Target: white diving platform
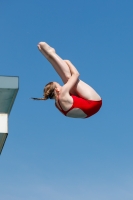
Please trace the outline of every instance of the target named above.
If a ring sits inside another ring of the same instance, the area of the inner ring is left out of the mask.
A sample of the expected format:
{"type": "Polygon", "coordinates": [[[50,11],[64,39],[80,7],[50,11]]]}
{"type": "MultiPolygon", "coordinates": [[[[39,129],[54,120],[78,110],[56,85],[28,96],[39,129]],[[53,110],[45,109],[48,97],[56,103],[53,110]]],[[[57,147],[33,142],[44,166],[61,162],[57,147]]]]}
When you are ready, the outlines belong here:
{"type": "Polygon", "coordinates": [[[16,97],[19,87],[19,77],[5,76],[0,76],[0,154],[1,154],[3,147],[5,143],[6,139],[8,135],[8,118],[10,113],[16,97]]]}

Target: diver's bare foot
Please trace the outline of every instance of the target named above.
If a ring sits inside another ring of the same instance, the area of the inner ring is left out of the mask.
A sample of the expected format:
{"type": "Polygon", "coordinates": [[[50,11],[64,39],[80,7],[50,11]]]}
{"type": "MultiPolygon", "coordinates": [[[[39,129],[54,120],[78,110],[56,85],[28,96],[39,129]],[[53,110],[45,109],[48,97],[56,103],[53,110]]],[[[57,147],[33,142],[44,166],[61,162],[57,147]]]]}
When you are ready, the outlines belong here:
{"type": "Polygon", "coordinates": [[[55,53],[55,49],[49,46],[47,43],[43,42],[39,42],[38,46],[37,44],[39,50],[40,50],[43,55],[47,58],[48,57],[53,53],[55,53]]]}

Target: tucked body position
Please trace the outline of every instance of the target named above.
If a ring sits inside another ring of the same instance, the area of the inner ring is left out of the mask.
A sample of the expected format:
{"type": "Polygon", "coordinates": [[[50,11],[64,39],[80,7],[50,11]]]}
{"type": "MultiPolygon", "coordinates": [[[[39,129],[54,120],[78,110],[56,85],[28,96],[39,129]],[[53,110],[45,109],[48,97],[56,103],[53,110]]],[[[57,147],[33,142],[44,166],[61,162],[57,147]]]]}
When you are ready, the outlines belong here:
{"type": "Polygon", "coordinates": [[[90,86],[81,80],[79,78],[79,74],[80,75],[78,71],[72,63],[68,60],[64,60],[60,57],[57,54],[54,48],[50,47],[47,43],[43,42],[38,43],[38,48],[40,51],[51,64],[54,68],[62,80],[64,84],[63,86],[56,82],[50,82],[44,87],[44,91],[43,98],[33,98],[31,99],[37,100],[41,100],[54,99],[56,108],[63,114],[68,117],[77,118],[87,118],[97,113],[100,109],[102,105],[102,100],[98,93],[90,86]]]}

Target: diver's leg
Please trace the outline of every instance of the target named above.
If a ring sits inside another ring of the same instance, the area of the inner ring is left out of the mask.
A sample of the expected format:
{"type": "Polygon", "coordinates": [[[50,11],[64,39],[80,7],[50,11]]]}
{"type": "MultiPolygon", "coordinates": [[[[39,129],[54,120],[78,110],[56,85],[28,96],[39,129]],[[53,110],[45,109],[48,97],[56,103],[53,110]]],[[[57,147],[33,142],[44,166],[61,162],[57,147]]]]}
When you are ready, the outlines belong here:
{"type": "MultiPolygon", "coordinates": [[[[92,100],[101,100],[101,97],[99,95],[91,86],[80,80],[79,80],[73,89],[74,93],[75,91],[77,95],[85,99],[92,100]]],[[[71,69],[72,68],[75,66],[68,60],[64,60],[69,67],[70,71],[71,69]]]]}
{"type": "Polygon", "coordinates": [[[75,86],[74,90],[78,95],[79,96],[85,99],[90,100],[98,101],[102,99],[101,98],[99,95],[92,87],[81,80],[79,80],[77,84],[75,86]]]}
{"type": "MultiPolygon", "coordinates": [[[[53,66],[54,68],[57,72],[61,78],[64,83],[66,83],[71,76],[71,74],[67,63],[58,56],[53,48],[51,48],[48,44],[44,42],[40,42],[38,45],[39,50],[42,52],[42,53],[48,60],[53,66]]],[[[95,90],[90,86],[84,82],[80,80],[79,80],[77,84],[75,86],[70,92],[71,92],[71,94],[77,95],[85,99],[92,100],[97,100],[95,101],[101,100],[101,98],[95,90]]]]}
{"type": "Polygon", "coordinates": [[[44,42],[40,42],[38,45],[38,47],[41,52],[47,59],[52,65],[61,78],[64,83],[66,83],[71,76],[71,75],[68,65],[56,54],[55,49],[54,49],[48,45],[48,44],[44,42]]]}

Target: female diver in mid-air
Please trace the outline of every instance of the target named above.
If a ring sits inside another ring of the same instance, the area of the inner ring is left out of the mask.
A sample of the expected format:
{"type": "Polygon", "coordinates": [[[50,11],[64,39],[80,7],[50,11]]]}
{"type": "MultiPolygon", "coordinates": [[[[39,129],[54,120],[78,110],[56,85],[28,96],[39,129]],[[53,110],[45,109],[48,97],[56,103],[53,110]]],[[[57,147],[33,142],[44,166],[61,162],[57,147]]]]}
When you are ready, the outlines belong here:
{"type": "Polygon", "coordinates": [[[59,111],[62,112],[65,116],[75,118],[87,118],[93,115],[98,112],[102,105],[102,100],[101,98],[93,88],[79,79],[79,73],[72,63],[68,60],[62,60],[56,53],[54,48],[50,47],[47,43],[43,42],[38,43],[38,48],[41,52],[52,65],[61,78],[64,84],[63,86],[62,86],[56,82],[49,82],[44,88],[44,93],[43,98],[31,98],[35,100],[40,100],[55,99],[55,104],[59,111]]]}

